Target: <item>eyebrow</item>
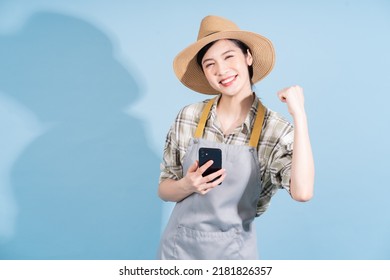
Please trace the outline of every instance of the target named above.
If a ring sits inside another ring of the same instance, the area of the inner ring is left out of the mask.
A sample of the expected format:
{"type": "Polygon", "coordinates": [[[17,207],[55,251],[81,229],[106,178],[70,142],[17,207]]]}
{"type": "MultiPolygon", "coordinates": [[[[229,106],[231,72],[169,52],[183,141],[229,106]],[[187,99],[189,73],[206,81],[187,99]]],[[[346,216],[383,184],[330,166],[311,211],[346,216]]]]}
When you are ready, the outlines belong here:
{"type": "MultiPolygon", "coordinates": [[[[229,50],[228,50],[221,54],[221,56],[223,56],[230,52],[235,52],[235,50],[231,49],[229,50]]],[[[214,59],[210,58],[205,59],[202,63],[202,66],[205,62],[209,61],[211,61],[214,59]]]]}

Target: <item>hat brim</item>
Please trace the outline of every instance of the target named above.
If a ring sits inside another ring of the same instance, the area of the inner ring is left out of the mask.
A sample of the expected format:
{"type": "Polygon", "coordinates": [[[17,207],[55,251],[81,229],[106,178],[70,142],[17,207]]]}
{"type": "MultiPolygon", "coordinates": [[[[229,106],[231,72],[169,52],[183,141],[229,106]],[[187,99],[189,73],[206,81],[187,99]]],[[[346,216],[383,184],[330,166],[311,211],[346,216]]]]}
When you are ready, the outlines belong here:
{"type": "Polygon", "coordinates": [[[219,92],[212,88],[206,78],[201,68],[196,61],[196,55],[203,47],[212,42],[222,39],[236,39],[243,42],[250,48],[253,59],[253,72],[252,83],[256,83],[262,79],[270,73],[274,65],[275,59],[275,54],[273,46],[270,40],[263,36],[252,32],[239,30],[241,31],[224,31],[213,34],[203,38],[192,44],[179,53],[175,58],[173,64],[174,71],[179,80],[187,87],[202,94],[219,94],[219,92]]]}

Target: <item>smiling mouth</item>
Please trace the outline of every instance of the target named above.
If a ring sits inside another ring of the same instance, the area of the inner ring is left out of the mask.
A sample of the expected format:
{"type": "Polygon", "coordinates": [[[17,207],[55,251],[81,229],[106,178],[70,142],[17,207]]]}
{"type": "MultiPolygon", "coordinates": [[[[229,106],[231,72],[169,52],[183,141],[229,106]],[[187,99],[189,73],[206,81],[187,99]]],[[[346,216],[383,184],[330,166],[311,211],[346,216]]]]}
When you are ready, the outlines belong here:
{"type": "Polygon", "coordinates": [[[228,86],[234,82],[237,76],[238,75],[234,75],[220,81],[219,83],[224,86],[228,86]]]}

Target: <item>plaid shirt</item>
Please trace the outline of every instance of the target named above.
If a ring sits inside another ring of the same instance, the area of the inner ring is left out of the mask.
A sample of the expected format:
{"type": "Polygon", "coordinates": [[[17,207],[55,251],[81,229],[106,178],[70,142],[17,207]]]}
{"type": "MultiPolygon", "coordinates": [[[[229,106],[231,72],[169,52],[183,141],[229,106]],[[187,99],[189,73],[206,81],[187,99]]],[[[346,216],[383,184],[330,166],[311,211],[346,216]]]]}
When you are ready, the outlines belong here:
{"type": "MultiPolygon", "coordinates": [[[[258,216],[265,212],[269,205],[271,198],[279,188],[284,188],[289,192],[290,173],[291,167],[293,143],[293,126],[277,113],[267,108],[264,120],[263,127],[258,147],[258,154],[260,165],[260,169],[263,187],[257,209],[258,216]]],[[[177,180],[183,178],[183,171],[182,167],[183,159],[190,141],[193,137],[199,121],[201,113],[208,100],[184,107],[179,113],[169,131],[167,135],[161,167],[160,182],[168,178],[177,180]]],[[[222,131],[216,112],[216,107],[219,97],[216,100],[213,105],[204,130],[203,138],[207,140],[222,143],[236,145],[248,145],[251,134],[252,127],[256,116],[259,99],[256,95],[247,117],[242,125],[238,127],[230,134],[225,136],[222,131]]]]}

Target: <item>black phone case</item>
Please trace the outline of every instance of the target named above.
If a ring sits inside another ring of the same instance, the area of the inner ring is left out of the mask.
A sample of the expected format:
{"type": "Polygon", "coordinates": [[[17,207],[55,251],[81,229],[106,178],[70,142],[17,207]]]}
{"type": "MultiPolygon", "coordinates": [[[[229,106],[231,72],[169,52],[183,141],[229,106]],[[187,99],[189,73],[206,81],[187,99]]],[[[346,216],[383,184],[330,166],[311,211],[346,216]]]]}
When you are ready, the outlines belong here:
{"type": "MultiPolygon", "coordinates": [[[[213,160],[213,164],[201,175],[204,177],[217,171],[221,169],[222,167],[222,153],[221,149],[215,148],[209,148],[203,147],[199,149],[199,166],[201,166],[210,160],[213,160]]],[[[220,176],[216,178],[212,181],[214,181],[221,177],[220,176]]]]}

